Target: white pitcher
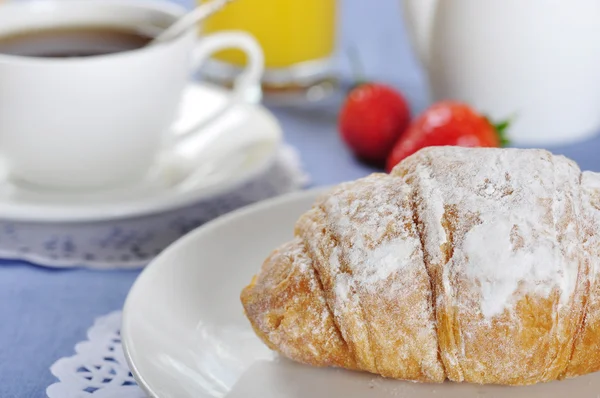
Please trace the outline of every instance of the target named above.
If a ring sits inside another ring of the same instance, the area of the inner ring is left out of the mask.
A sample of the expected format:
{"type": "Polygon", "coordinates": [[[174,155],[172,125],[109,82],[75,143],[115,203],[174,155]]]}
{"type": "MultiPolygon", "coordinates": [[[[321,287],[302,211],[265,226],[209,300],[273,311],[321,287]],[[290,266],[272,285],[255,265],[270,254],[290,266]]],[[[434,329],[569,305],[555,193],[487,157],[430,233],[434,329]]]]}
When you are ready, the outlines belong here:
{"type": "Polygon", "coordinates": [[[509,135],[513,143],[523,145],[542,145],[563,144],[587,138],[600,130],[600,0],[404,0],[404,12],[412,41],[419,57],[429,76],[432,100],[453,99],[467,102],[494,119],[514,117],[509,135]]]}

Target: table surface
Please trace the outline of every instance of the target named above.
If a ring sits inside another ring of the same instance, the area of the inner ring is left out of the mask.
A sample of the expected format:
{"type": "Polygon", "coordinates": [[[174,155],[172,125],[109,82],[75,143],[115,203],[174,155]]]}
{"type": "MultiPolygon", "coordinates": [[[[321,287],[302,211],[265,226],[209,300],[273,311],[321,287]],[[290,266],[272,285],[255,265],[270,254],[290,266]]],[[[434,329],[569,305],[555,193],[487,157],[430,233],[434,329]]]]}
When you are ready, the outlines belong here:
{"type": "MultiPolygon", "coordinates": [[[[86,339],[86,332],[96,317],[121,308],[129,288],[139,273],[138,271],[95,271],[83,269],[53,270],[22,263],[2,262],[0,266],[0,398],[44,397],[46,387],[56,381],[48,370],[52,363],[61,357],[73,355],[74,344],[86,339]]],[[[375,3],[358,0],[340,0],[339,41],[340,54],[350,46],[355,46],[359,51],[369,78],[385,82],[402,90],[409,99],[414,113],[422,110],[427,103],[424,79],[410,50],[402,24],[399,0],[381,0],[375,3]],[[365,21],[377,21],[366,26],[365,21]]],[[[299,149],[306,168],[315,186],[335,183],[364,176],[374,170],[357,162],[342,145],[337,135],[336,124],[339,101],[332,101],[328,105],[310,109],[272,109],[282,124],[287,141],[299,149]]],[[[600,136],[589,141],[566,147],[550,148],[553,152],[564,154],[579,162],[581,168],[600,171],[600,136]]],[[[344,58],[339,57],[338,65],[343,75],[348,76],[348,66],[344,58]]],[[[192,3],[180,1],[187,6],[192,3]]]]}

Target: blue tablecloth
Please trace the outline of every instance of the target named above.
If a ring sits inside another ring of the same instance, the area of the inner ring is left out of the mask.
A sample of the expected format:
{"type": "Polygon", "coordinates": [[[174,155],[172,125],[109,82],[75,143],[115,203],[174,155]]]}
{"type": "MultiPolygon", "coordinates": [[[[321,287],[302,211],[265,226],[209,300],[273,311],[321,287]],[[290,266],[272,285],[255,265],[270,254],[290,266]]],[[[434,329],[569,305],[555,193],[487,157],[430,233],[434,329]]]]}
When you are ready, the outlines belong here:
{"type": "MultiPolygon", "coordinates": [[[[129,288],[139,273],[135,271],[93,271],[82,269],[52,270],[21,263],[5,262],[0,264],[0,398],[43,397],[47,386],[55,381],[48,368],[58,358],[72,355],[74,344],[87,338],[85,334],[96,317],[121,308],[129,288]]],[[[386,82],[401,89],[410,100],[414,113],[422,110],[426,104],[424,80],[411,53],[401,21],[400,0],[379,0],[375,2],[356,0],[341,0],[340,5],[340,28],[339,41],[341,51],[351,45],[358,48],[369,78],[386,82]]],[[[287,140],[299,149],[314,185],[330,184],[363,176],[373,171],[354,160],[338,139],[336,123],[339,100],[315,109],[272,109],[283,125],[287,140]]],[[[555,153],[562,153],[578,161],[583,169],[600,170],[600,137],[587,142],[567,147],[551,148],[555,153]]],[[[344,58],[340,57],[340,67],[346,74],[349,68],[344,58]]]]}

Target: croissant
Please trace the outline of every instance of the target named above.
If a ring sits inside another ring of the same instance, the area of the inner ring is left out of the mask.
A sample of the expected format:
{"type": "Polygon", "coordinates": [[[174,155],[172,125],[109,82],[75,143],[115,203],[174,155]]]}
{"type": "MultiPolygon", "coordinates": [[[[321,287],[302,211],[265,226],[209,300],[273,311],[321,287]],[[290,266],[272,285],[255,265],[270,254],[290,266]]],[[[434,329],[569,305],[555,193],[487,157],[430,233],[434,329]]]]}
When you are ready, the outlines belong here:
{"type": "Polygon", "coordinates": [[[295,227],[295,238],[274,251],[240,296],[245,312],[255,331],[268,347],[295,361],[317,366],[331,366],[370,372],[386,377],[424,382],[454,381],[487,384],[524,385],[577,376],[600,370],[600,241],[596,234],[600,227],[600,173],[582,172],[574,162],[542,150],[433,147],[422,150],[400,163],[390,174],[376,174],[341,185],[319,198],[311,209],[300,218],[295,227]]]}

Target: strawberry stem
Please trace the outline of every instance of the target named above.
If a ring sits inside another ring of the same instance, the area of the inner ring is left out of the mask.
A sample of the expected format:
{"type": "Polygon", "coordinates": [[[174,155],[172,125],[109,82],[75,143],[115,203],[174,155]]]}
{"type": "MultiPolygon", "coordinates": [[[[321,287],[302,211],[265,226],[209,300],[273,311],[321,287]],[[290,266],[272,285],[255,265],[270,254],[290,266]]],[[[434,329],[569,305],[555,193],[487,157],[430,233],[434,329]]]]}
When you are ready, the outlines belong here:
{"type": "Polygon", "coordinates": [[[500,142],[500,146],[503,147],[507,146],[511,143],[510,142],[507,135],[507,131],[510,126],[511,122],[511,119],[507,119],[491,125],[495,126],[494,127],[498,135],[500,142]]]}
{"type": "Polygon", "coordinates": [[[501,147],[509,146],[510,142],[507,135],[507,131],[511,124],[513,119],[513,117],[506,119],[496,123],[492,122],[488,116],[484,115],[485,120],[495,129],[499,140],[500,146],[501,147]]]}

